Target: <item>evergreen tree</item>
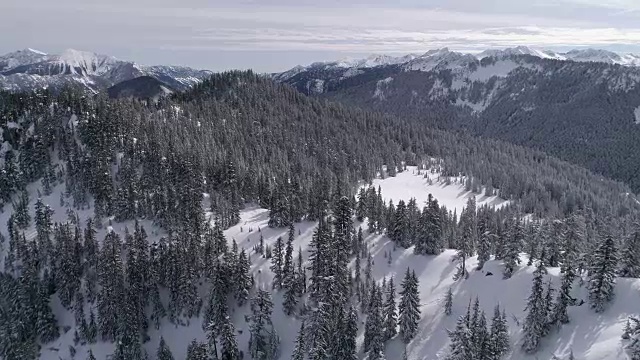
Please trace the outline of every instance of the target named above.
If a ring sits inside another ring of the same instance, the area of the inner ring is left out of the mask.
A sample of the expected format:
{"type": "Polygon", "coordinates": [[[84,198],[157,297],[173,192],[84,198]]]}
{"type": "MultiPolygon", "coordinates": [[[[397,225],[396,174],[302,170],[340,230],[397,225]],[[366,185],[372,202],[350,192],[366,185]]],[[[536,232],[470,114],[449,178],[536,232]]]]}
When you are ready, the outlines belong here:
{"type": "Polygon", "coordinates": [[[197,342],[194,338],[187,348],[187,353],[186,360],[209,360],[209,356],[206,344],[197,342]]]}
{"type": "Polygon", "coordinates": [[[393,277],[391,277],[388,284],[386,291],[386,300],[384,304],[383,314],[384,322],[384,337],[386,341],[394,337],[397,333],[397,317],[395,297],[395,288],[393,280],[393,277]]]}
{"type": "Polygon", "coordinates": [[[615,274],[618,264],[616,249],[613,238],[609,235],[604,242],[600,245],[594,254],[592,260],[592,265],[589,271],[589,281],[588,285],[589,295],[589,302],[594,310],[599,313],[605,311],[606,304],[614,298],[615,274]]]}
{"type": "Polygon", "coordinates": [[[251,301],[251,308],[252,314],[249,318],[250,322],[250,332],[249,349],[252,358],[262,360],[275,360],[278,356],[279,338],[272,324],[271,319],[273,304],[269,293],[259,289],[255,297],[251,301]]]}
{"type": "Polygon", "coordinates": [[[159,346],[156,355],[157,356],[157,360],[174,360],[174,358],[170,349],[166,343],[163,337],[161,335],[159,346]]]}
{"type": "Polygon", "coordinates": [[[384,339],[385,339],[382,309],[382,296],[377,285],[373,284],[370,297],[371,299],[371,304],[365,326],[364,341],[364,351],[368,353],[369,359],[376,358],[378,359],[384,349],[384,339]]]}
{"type": "Polygon", "coordinates": [[[449,287],[447,293],[445,297],[444,308],[445,315],[449,316],[452,312],[453,299],[453,295],[451,287],[449,287]]]}
{"type": "Polygon", "coordinates": [[[271,261],[271,265],[270,270],[274,273],[273,286],[274,289],[281,289],[284,278],[283,280],[283,258],[284,246],[282,238],[278,237],[272,252],[271,261]]]}
{"type": "Polygon", "coordinates": [[[254,283],[253,278],[250,272],[251,265],[246,253],[244,249],[242,249],[239,255],[237,260],[237,264],[234,270],[234,279],[235,287],[234,285],[235,297],[237,302],[239,306],[243,306],[248,299],[250,290],[252,289],[254,283]]]}
{"type": "Polygon", "coordinates": [[[99,328],[102,339],[111,341],[115,340],[118,330],[118,323],[121,322],[121,310],[124,306],[125,302],[125,290],[123,268],[123,263],[121,257],[122,244],[118,235],[112,231],[107,233],[103,243],[100,259],[98,278],[101,288],[98,298],[98,314],[99,328]]]}
{"type": "Polygon", "coordinates": [[[621,252],[620,261],[620,268],[618,272],[619,276],[623,277],[638,278],[640,277],[640,224],[635,224],[636,229],[634,233],[627,237],[623,248],[621,252]]]}
{"type": "MultiPolygon", "coordinates": [[[[92,351],[92,349],[90,349],[89,352],[87,359],[88,360],[96,360],[96,359],[92,351]]],[[[173,358],[158,358],[158,360],[173,360],[173,358]]]]}
{"type": "MultiPolygon", "coordinates": [[[[224,322],[221,328],[220,335],[221,349],[221,353],[220,360],[240,360],[240,352],[239,352],[235,335],[235,329],[232,322],[227,318],[224,322]]],[[[217,354],[213,357],[217,359],[217,354]]],[[[216,341],[214,339],[209,341],[216,341]]]]}
{"type": "Polygon", "coordinates": [[[498,305],[496,305],[493,316],[490,331],[489,359],[498,360],[509,351],[510,347],[509,333],[506,315],[503,310],[502,314],[498,305]]]}
{"type": "Polygon", "coordinates": [[[542,261],[539,261],[534,275],[531,293],[528,299],[526,309],[528,312],[523,325],[523,338],[522,349],[528,353],[533,353],[537,351],[541,339],[545,334],[548,321],[548,317],[547,310],[545,306],[544,291],[544,276],[547,272],[542,261]]]}
{"type": "Polygon", "coordinates": [[[289,226],[288,239],[286,244],[286,248],[284,257],[284,261],[282,269],[282,286],[286,289],[292,288],[294,285],[294,281],[295,269],[293,261],[293,241],[295,237],[295,228],[292,222],[289,226]]]}
{"type": "Polygon", "coordinates": [[[474,359],[474,351],[472,341],[472,335],[471,330],[468,325],[468,319],[463,316],[460,316],[457,321],[455,331],[447,331],[450,339],[450,352],[446,359],[449,360],[469,360],[474,359]]]}
{"type": "Polygon", "coordinates": [[[504,266],[505,266],[503,274],[504,278],[507,279],[511,277],[517,266],[520,262],[520,253],[525,236],[523,222],[518,215],[512,220],[513,225],[510,227],[511,235],[505,246],[505,252],[503,255],[504,266]]]}
{"type": "Polygon", "coordinates": [[[305,340],[305,324],[304,319],[301,324],[301,326],[296,339],[294,351],[293,351],[291,359],[294,360],[304,360],[306,351],[304,338],[305,340]]]}
{"type": "Polygon", "coordinates": [[[400,293],[401,297],[398,309],[399,309],[399,318],[398,322],[400,327],[400,334],[402,337],[404,343],[407,344],[414,338],[417,333],[418,323],[420,319],[420,310],[418,286],[418,281],[415,272],[411,273],[408,267],[402,283],[402,289],[400,293]]]}
{"type": "Polygon", "coordinates": [[[561,270],[562,278],[561,286],[553,306],[553,310],[551,316],[551,323],[557,325],[569,323],[567,308],[574,304],[575,300],[571,295],[574,282],[577,276],[576,272],[578,265],[578,251],[577,247],[585,242],[585,234],[586,230],[583,217],[573,216],[568,219],[566,229],[563,240],[563,249],[561,270]]]}

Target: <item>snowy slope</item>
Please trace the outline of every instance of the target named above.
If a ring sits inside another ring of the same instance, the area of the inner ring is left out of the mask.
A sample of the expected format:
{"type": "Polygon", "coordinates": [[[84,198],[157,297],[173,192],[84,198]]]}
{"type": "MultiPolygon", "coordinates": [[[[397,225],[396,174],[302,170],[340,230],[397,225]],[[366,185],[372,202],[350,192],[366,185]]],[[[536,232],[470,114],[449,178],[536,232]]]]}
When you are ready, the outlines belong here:
{"type": "MultiPolygon", "coordinates": [[[[393,276],[397,283],[408,266],[418,274],[422,314],[417,338],[408,345],[408,358],[413,360],[432,359],[444,359],[448,349],[447,329],[453,329],[457,317],[465,312],[469,301],[478,296],[482,308],[490,315],[498,302],[506,310],[510,326],[512,352],[504,358],[509,360],[530,359],[550,359],[553,354],[565,359],[572,349],[577,359],[590,360],[607,360],[624,359],[620,338],[626,317],[638,311],[638,296],[640,292],[640,280],[620,279],[616,287],[617,297],[605,313],[596,316],[587,305],[569,308],[571,323],[544,339],[542,349],[536,356],[525,356],[519,349],[520,327],[516,324],[524,318],[525,299],[529,293],[533,268],[523,266],[508,280],[502,280],[500,262],[488,261],[483,271],[475,271],[476,258],[468,260],[469,279],[456,282],[452,279],[457,264],[452,262],[455,252],[448,250],[437,256],[421,256],[413,254],[413,249],[396,249],[385,235],[367,235],[366,240],[374,260],[373,276],[379,281],[393,276]],[[442,300],[450,286],[454,293],[453,315],[446,317],[442,310],[442,300]],[[391,262],[386,255],[391,253],[391,262]],[[487,276],[489,271],[495,275],[487,276]]],[[[432,184],[413,168],[394,177],[375,181],[374,186],[380,186],[384,197],[396,201],[415,197],[421,203],[430,192],[447,208],[460,210],[469,194],[459,182],[447,186],[437,181],[437,174],[430,174],[432,184]]],[[[229,241],[236,240],[240,248],[246,249],[251,256],[252,270],[257,286],[270,290],[273,275],[269,269],[269,261],[253,253],[252,249],[262,234],[267,245],[273,245],[278,236],[286,236],[287,229],[271,229],[267,227],[268,210],[249,205],[242,211],[240,223],[224,232],[229,241]]],[[[152,328],[149,333],[151,340],[144,346],[153,359],[161,335],[165,338],[176,359],[184,359],[188,343],[193,339],[205,340],[200,319],[192,319],[187,326],[175,326],[165,319],[159,332],[152,328]]],[[[281,339],[281,359],[289,359],[300,324],[300,319],[285,316],[281,308],[282,296],[277,291],[273,296],[275,302],[273,321],[281,339]]],[[[41,359],[70,359],[68,347],[73,344],[73,329],[42,349],[41,359]]],[[[235,310],[232,316],[237,330],[243,332],[237,336],[240,349],[247,353],[248,329],[243,317],[250,310],[247,306],[235,310]]],[[[308,245],[316,224],[309,222],[295,224],[298,231],[293,248],[301,247],[306,261],[308,245]]],[[[76,359],[85,359],[90,347],[98,360],[102,360],[115,349],[113,344],[100,342],[96,344],[77,347],[76,359]]],[[[54,221],[65,221],[67,204],[60,206],[60,193],[65,189],[59,184],[50,196],[42,198],[55,210],[54,221]]],[[[58,300],[54,297],[52,304],[61,327],[74,327],[74,315],[61,307],[58,300]]],[[[386,353],[387,359],[400,359],[403,346],[397,338],[388,342],[386,353]]],[[[152,242],[164,235],[148,221],[142,221],[152,242]]],[[[500,206],[506,202],[498,198],[486,198],[476,195],[479,203],[500,206]]],[[[132,222],[113,223],[113,230],[123,235],[125,227],[133,228],[132,222]]],[[[40,186],[32,183],[29,187],[32,209],[40,186]]],[[[93,212],[91,208],[77,211],[82,224],[93,212]]],[[[559,269],[550,268],[549,275],[557,286],[559,269]]],[[[0,214],[0,224],[6,224],[10,208],[0,214]]],[[[585,289],[577,289],[575,296],[586,299],[585,289]]],[[[108,228],[107,223],[99,232],[98,239],[102,239],[108,228]]],[[[34,229],[26,232],[27,238],[34,238],[34,229]]],[[[361,347],[364,335],[360,330],[358,341],[361,347]]],[[[0,227],[0,231],[6,236],[6,227],[0,227]]]]}

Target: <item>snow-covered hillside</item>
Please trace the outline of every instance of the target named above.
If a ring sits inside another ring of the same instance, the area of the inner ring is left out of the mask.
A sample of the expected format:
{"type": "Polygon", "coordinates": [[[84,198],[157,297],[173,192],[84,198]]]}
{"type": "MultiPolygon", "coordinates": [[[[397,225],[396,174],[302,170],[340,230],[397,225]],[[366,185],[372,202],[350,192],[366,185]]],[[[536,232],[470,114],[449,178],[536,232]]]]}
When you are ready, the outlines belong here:
{"type": "MultiPolygon", "coordinates": [[[[472,258],[466,264],[471,276],[465,280],[454,281],[453,276],[456,270],[455,251],[449,249],[437,256],[414,255],[413,249],[394,248],[394,244],[384,235],[368,234],[365,224],[355,223],[356,228],[361,226],[367,235],[365,240],[374,259],[373,275],[378,282],[393,277],[398,284],[407,267],[415,271],[419,279],[420,305],[421,316],[418,335],[408,346],[408,360],[444,359],[449,345],[447,329],[453,330],[457,317],[465,313],[470,301],[478,297],[482,308],[490,315],[496,303],[506,310],[511,337],[511,352],[504,359],[551,359],[554,355],[566,360],[572,350],[576,359],[593,360],[612,360],[625,358],[620,338],[627,317],[638,312],[638,297],[640,293],[640,280],[619,279],[616,288],[616,298],[604,314],[595,314],[587,305],[571,307],[569,311],[571,322],[544,339],[542,348],[536,355],[526,356],[520,351],[520,323],[524,317],[525,300],[530,290],[533,267],[521,266],[511,279],[503,280],[501,273],[501,262],[489,261],[482,271],[475,271],[476,259],[472,258]],[[443,311],[443,300],[450,287],[454,293],[453,314],[447,317],[443,311]]],[[[475,196],[479,205],[503,206],[505,201],[495,197],[488,197],[467,192],[461,184],[455,181],[450,185],[440,182],[436,173],[429,173],[429,179],[412,167],[396,176],[375,180],[373,185],[380,188],[385,199],[408,200],[413,196],[421,204],[429,193],[434,195],[442,205],[460,212],[468,197],[475,196]]],[[[278,237],[286,237],[287,229],[272,229],[267,226],[269,211],[252,205],[242,210],[240,222],[224,232],[229,242],[235,240],[240,248],[247,250],[252,262],[251,271],[258,287],[271,291],[272,274],[269,261],[252,251],[262,235],[266,244],[272,246],[278,237]]],[[[194,339],[206,341],[201,319],[193,319],[185,326],[174,325],[165,318],[159,331],[152,328],[149,332],[150,340],[143,346],[153,359],[162,335],[177,359],[184,359],[189,342],[194,339]]],[[[41,353],[41,359],[71,359],[68,346],[73,345],[74,314],[63,309],[55,296],[52,305],[60,327],[70,329],[54,342],[45,345],[41,353]]],[[[289,359],[300,324],[300,318],[286,316],[282,309],[282,294],[276,291],[273,295],[275,306],[272,319],[281,339],[281,359],[289,359]]],[[[49,196],[43,196],[43,201],[54,209],[53,222],[67,221],[72,213],[80,219],[80,225],[93,215],[93,209],[72,210],[66,200],[60,201],[65,186],[59,184],[49,196]]],[[[248,326],[244,316],[249,313],[249,306],[236,309],[232,316],[235,324],[239,347],[247,354],[248,326]]],[[[316,224],[309,222],[297,223],[294,248],[302,248],[305,262],[308,258],[308,247],[316,224]]],[[[99,342],[97,344],[76,346],[75,359],[85,359],[90,348],[98,360],[103,360],[114,351],[114,344],[99,342]]],[[[105,224],[97,233],[100,241],[110,229],[123,235],[126,228],[133,229],[133,222],[105,224]]],[[[398,338],[390,340],[386,349],[386,359],[402,359],[403,345],[398,338]]],[[[148,221],[142,221],[152,243],[165,234],[148,221]]],[[[36,183],[28,186],[31,200],[30,206],[32,210],[41,187],[36,183]]],[[[549,277],[557,286],[559,281],[559,268],[549,268],[549,277]]],[[[0,224],[6,224],[12,209],[6,208],[0,215],[0,224]]],[[[586,299],[586,291],[582,287],[573,294],[579,299],[586,299]]],[[[28,239],[36,237],[33,228],[24,233],[28,239]]],[[[363,339],[362,325],[357,339],[360,347],[363,339]]],[[[1,244],[0,253],[5,253],[7,243],[1,244]]],[[[0,226],[0,231],[8,238],[7,229],[0,226]]],[[[206,297],[206,289],[200,288],[201,296],[206,297]]]]}

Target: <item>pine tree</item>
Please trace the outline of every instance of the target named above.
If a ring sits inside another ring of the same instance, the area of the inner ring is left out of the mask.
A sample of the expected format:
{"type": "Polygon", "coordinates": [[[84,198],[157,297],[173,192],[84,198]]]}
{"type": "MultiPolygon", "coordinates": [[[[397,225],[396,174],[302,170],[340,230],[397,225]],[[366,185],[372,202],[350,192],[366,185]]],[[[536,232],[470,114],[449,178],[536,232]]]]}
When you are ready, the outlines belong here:
{"type": "Polygon", "coordinates": [[[119,236],[112,231],[107,233],[103,243],[100,259],[98,278],[101,286],[100,294],[98,297],[98,312],[99,328],[102,339],[112,341],[116,339],[118,323],[121,321],[121,310],[124,306],[125,302],[125,291],[123,265],[120,253],[121,253],[122,245],[119,236]]]}
{"type": "Polygon", "coordinates": [[[282,271],[282,285],[286,290],[294,286],[294,281],[295,269],[293,261],[293,241],[295,237],[295,228],[292,222],[289,226],[288,239],[286,244],[286,248],[284,257],[284,261],[282,271]]]}
{"type": "Polygon", "coordinates": [[[234,284],[235,298],[239,306],[243,306],[248,299],[250,290],[252,289],[254,282],[250,272],[250,268],[251,264],[244,249],[242,249],[239,255],[237,260],[237,264],[234,270],[234,284]]]}
{"type": "Polygon", "coordinates": [[[567,308],[574,304],[575,300],[571,295],[574,282],[577,276],[576,272],[578,265],[578,251],[577,247],[585,243],[585,234],[586,230],[583,218],[575,215],[568,219],[565,233],[563,239],[563,249],[561,269],[562,279],[560,289],[556,298],[550,320],[552,324],[558,325],[569,323],[567,308]]]}
{"type": "Polygon", "coordinates": [[[283,279],[283,258],[284,246],[282,238],[278,237],[272,252],[271,261],[271,265],[270,270],[274,273],[273,284],[273,289],[279,289],[282,287],[283,279]]]}
{"type": "Polygon", "coordinates": [[[604,242],[600,245],[593,256],[591,269],[589,271],[589,281],[588,285],[589,295],[589,300],[592,308],[598,313],[603,312],[608,302],[612,300],[614,296],[615,272],[618,265],[615,245],[612,237],[608,236],[604,242]]]}
{"type": "Polygon", "coordinates": [[[468,319],[464,316],[460,316],[457,321],[455,331],[447,331],[450,339],[450,352],[446,359],[449,360],[469,360],[474,359],[474,353],[471,330],[468,326],[468,319]]]}
{"type": "Polygon", "coordinates": [[[352,306],[347,312],[340,330],[338,333],[340,337],[340,344],[337,358],[347,360],[357,360],[356,351],[356,341],[358,333],[358,320],[356,311],[352,306]]]}
{"type": "Polygon", "coordinates": [[[444,308],[445,315],[449,316],[452,312],[453,299],[453,295],[451,287],[449,287],[447,293],[445,297],[444,308]]]}
{"type": "Polygon", "coordinates": [[[521,220],[517,214],[513,220],[513,224],[510,229],[511,231],[511,235],[505,246],[505,252],[503,255],[504,267],[503,277],[506,279],[510,278],[514,272],[518,264],[520,264],[520,258],[519,254],[523,244],[525,235],[522,219],[521,220]]]}
{"type": "Polygon", "coordinates": [[[187,348],[187,353],[186,360],[209,360],[209,356],[207,346],[205,343],[199,343],[194,338],[187,348]]]}
{"type": "Polygon", "coordinates": [[[258,290],[257,294],[251,301],[251,308],[252,314],[250,317],[250,334],[249,347],[250,353],[253,359],[264,360],[273,360],[278,357],[279,338],[272,324],[271,319],[273,304],[269,293],[262,290],[258,290]]]}
{"type": "Polygon", "coordinates": [[[209,300],[206,308],[202,325],[203,330],[209,331],[214,338],[217,338],[222,330],[221,327],[228,316],[228,307],[227,305],[229,289],[228,279],[224,276],[224,269],[221,263],[217,262],[215,270],[213,274],[212,284],[209,295],[209,300]]]}
{"type": "Polygon", "coordinates": [[[402,337],[404,343],[407,344],[414,338],[417,333],[418,323],[420,319],[420,310],[418,286],[418,281],[415,272],[411,273],[408,267],[402,283],[402,289],[400,293],[401,297],[399,305],[399,318],[398,322],[400,327],[400,334],[402,337]]]}
{"type": "Polygon", "coordinates": [[[523,330],[524,334],[523,338],[522,349],[528,353],[533,353],[537,351],[541,339],[545,333],[548,320],[548,316],[544,301],[544,289],[543,280],[544,276],[547,272],[542,261],[539,261],[534,275],[531,293],[528,299],[526,309],[528,312],[523,325],[523,330]]]}
{"type": "Polygon", "coordinates": [[[157,356],[157,360],[174,360],[174,358],[170,349],[166,343],[163,337],[161,335],[159,346],[156,355],[157,356]]]}
{"type": "Polygon", "coordinates": [[[618,274],[622,277],[639,278],[640,276],[640,223],[635,224],[636,229],[634,233],[627,237],[623,248],[621,252],[620,267],[618,274]]]}
{"type": "MultiPolygon", "coordinates": [[[[87,359],[88,360],[96,360],[96,359],[92,351],[92,349],[90,349],[89,352],[87,359]]],[[[173,358],[158,358],[158,360],[173,360],[173,358]]]]}
{"type": "Polygon", "coordinates": [[[505,311],[500,312],[499,305],[496,305],[493,316],[490,331],[489,359],[498,360],[509,351],[510,347],[509,332],[505,311]]]}
{"type": "Polygon", "coordinates": [[[240,360],[240,354],[237,343],[235,335],[235,329],[232,322],[227,318],[221,328],[220,336],[221,348],[221,353],[220,360],[240,360]]]}
{"type": "Polygon", "coordinates": [[[296,339],[294,351],[293,351],[291,359],[294,360],[304,360],[306,350],[304,338],[305,340],[305,324],[304,319],[301,324],[301,326],[296,339]]]}
{"type": "Polygon", "coordinates": [[[391,277],[388,284],[387,289],[386,300],[384,306],[383,314],[384,320],[384,335],[386,341],[394,337],[397,333],[397,317],[395,297],[395,288],[393,280],[393,277],[391,277]]]}
{"type": "Polygon", "coordinates": [[[379,358],[384,348],[384,329],[382,309],[382,296],[377,285],[373,284],[370,297],[371,299],[371,305],[365,326],[364,341],[364,351],[368,353],[369,359],[375,358],[379,358]]]}
{"type": "Polygon", "coordinates": [[[547,316],[544,328],[543,336],[546,336],[549,332],[553,323],[553,310],[554,312],[553,296],[555,289],[553,288],[551,280],[548,280],[543,301],[543,305],[544,311],[547,316]]]}
{"type": "Polygon", "coordinates": [[[303,265],[302,251],[301,247],[299,247],[297,259],[296,278],[296,282],[295,291],[297,296],[300,297],[306,292],[306,271],[303,265]]]}

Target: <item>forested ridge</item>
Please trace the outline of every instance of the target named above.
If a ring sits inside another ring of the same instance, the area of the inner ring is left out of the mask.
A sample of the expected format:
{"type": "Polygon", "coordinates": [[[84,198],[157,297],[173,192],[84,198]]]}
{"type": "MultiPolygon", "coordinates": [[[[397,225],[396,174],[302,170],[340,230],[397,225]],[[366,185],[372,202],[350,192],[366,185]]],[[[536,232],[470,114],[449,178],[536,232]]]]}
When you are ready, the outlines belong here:
{"type": "MultiPolygon", "coordinates": [[[[0,198],[5,211],[11,212],[2,241],[5,251],[1,298],[0,355],[7,359],[35,358],[39,347],[61,334],[47,300],[55,293],[64,308],[75,311],[77,345],[105,341],[117,343],[113,359],[155,358],[141,349],[150,328],[166,318],[178,326],[202,315],[209,343],[191,343],[187,359],[238,359],[240,354],[229,312],[236,306],[251,304],[249,356],[256,359],[277,359],[279,339],[271,321],[273,301],[268,291],[256,287],[249,271],[252,255],[272,261],[273,291],[284,292],[286,313],[304,318],[294,359],[355,359],[359,316],[366,316],[363,350],[372,359],[382,358],[384,342],[399,335],[405,345],[413,340],[420,315],[415,272],[406,269],[397,314],[393,284],[380,285],[372,278],[369,249],[355,223],[365,221],[368,233],[386,234],[399,248],[411,248],[419,255],[438,255],[448,248],[457,250],[459,282],[468,276],[465,260],[476,255],[481,264],[493,257],[504,262],[504,277],[509,279],[521,261],[521,253],[540,268],[537,280],[541,284],[545,266],[562,266],[567,283],[553,303],[555,316],[540,300],[540,284],[535,282],[531,298],[533,315],[524,328],[528,338],[524,351],[533,352],[552,327],[569,321],[563,309],[573,304],[567,289],[581,278],[589,282],[590,302],[596,312],[605,310],[617,275],[638,278],[638,228],[634,225],[640,206],[627,187],[539,152],[506,143],[430,129],[411,117],[398,118],[313,99],[251,72],[231,72],[214,75],[191,90],[156,102],[88,96],[69,90],[54,95],[44,90],[29,94],[0,93],[1,149],[0,198]],[[502,209],[478,208],[471,199],[460,215],[430,200],[422,210],[415,201],[385,202],[376,188],[356,188],[359,183],[404,171],[409,164],[423,171],[439,171],[444,181],[463,181],[467,190],[499,196],[512,202],[502,209]],[[222,230],[238,223],[242,208],[251,202],[269,210],[269,227],[289,227],[289,236],[266,248],[259,246],[247,253],[225,239],[222,230]],[[31,207],[34,181],[40,198],[64,183],[59,202],[71,208],[68,222],[52,223],[52,207],[38,199],[33,212],[31,207]],[[297,222],[318,221],[307,260],[292,245],[297,222]],[[134,228],[122,235],[108,228],[103,239],[96,238],[96,230],[127,220],[135,220],[134,228]],[[141,220],[150,221],[167,235],[150,245],[141,220]],[[88,221],[80,221],[74,210],[93,210],[88,221]],[[35,224],[35,237],[26,235],[35,224]],[[614,255],[622,248],[620,260],[614,255]]],[[[460,329],[452,332],[451,359],[470,359],[467,354],[480,352],[484,359],[499,359],[508,349],[505,343],[505,316],[497,308],[491,327],[477,308],[459,320],[460,329]]],[[[161,346],[156,358],[169,359],[170,350],[161,346]]]]}

